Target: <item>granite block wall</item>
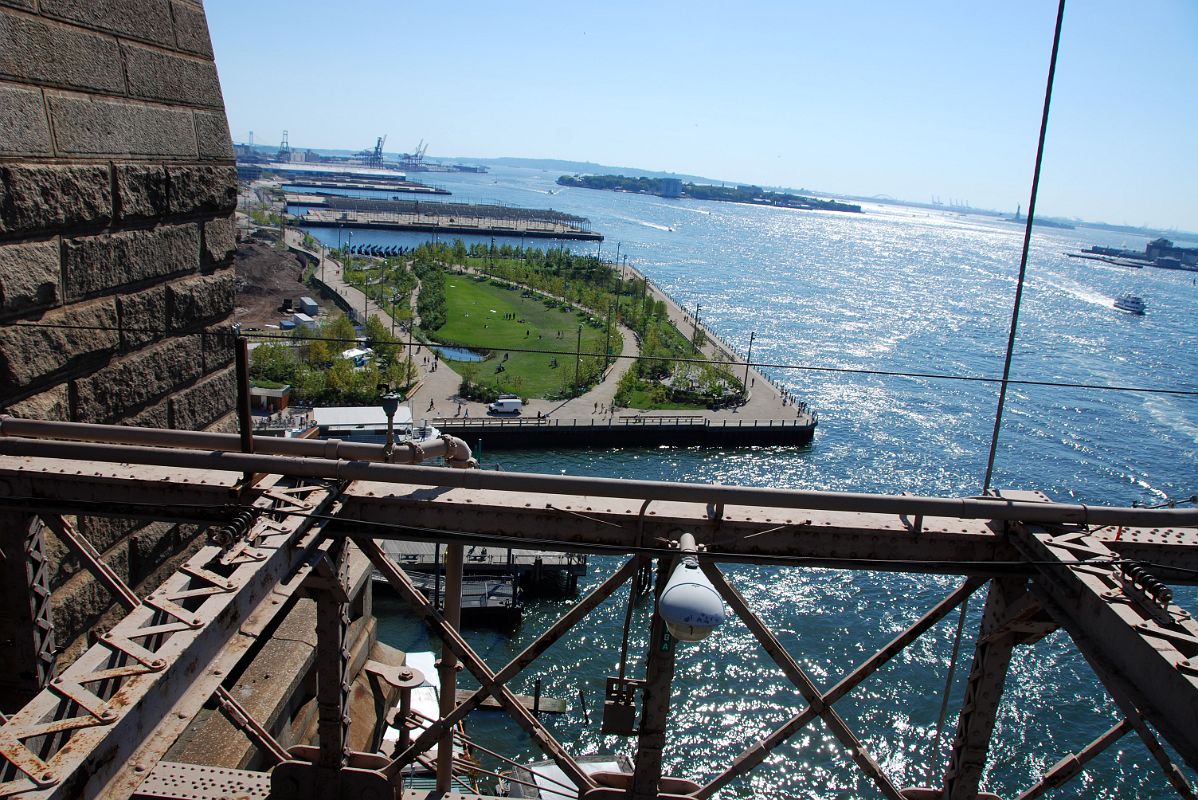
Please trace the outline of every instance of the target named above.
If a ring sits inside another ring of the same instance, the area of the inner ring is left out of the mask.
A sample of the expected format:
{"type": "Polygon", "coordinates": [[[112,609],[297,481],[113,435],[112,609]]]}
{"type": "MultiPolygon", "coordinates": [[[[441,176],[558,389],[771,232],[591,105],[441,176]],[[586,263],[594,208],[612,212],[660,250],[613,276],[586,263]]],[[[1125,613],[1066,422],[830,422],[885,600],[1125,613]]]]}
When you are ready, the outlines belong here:
{"type": "MultiPolygon", "coordinates": [[[[234,158],[204,10],[196,0],[0,0],[0,412],[24,417],[195,429],[235,427],[232,352],[227,333],[233,308],[233,212],[238,198],[234,158]]],[[[200,543],[196,529],[82,519],[76,526],[130,584],[151,586],[200,543]]],[[[110,613],[111,599],[47,531],[43,531],[57,658],[63,663],[84,647],[110,613]]],[[[0,648],[0,693],[28,694],[34,671],[22,661],[29,647],[0,648]]],[[[22,641],[36,621],[32,610],[0,609],[0,641],[22,641]]],[[[18,558],[29,537],[28,523],[11,519],[0,527],[4,556],[18,558]]]]}

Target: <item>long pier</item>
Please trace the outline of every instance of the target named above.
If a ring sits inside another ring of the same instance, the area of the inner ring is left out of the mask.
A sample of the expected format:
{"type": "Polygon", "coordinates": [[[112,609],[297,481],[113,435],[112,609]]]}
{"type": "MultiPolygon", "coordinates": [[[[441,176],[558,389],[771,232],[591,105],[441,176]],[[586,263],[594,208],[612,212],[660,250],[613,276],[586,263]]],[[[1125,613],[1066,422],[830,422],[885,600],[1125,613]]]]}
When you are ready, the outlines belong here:
{"type": "Polygon", "coordinates": [[[818,420],[808,415],[794,419],[741,419],[713,418],[705,414],[666,416],[645,414],[581,419],[541,418],[434,418],[431,422],[444,433],[455,435],[469,442],[481,440],[485,448],[563,448],[583,446],[619,447],[623,446],[754,445],[805,444],[812,440],[818,420]]]}
{"type": "MultiPolygon", "coordinates": [[[[340,181],[328,179],[298,179],[285,182],[287,186],[300,187],[305,190],[311,190],[340,189],[350,191],[371,191],[419,194],[451,195],[451,192],[441,187],[407,181],[397,182],[365,181],[340,181]]],[[[312,194],[321,195],[322,191],[317,191],[312,194]]]]}
{"type": "Polygon", "coordinates": [[[378,212],[343,212],[312,209],[303,215],[291,217],[295,225],[313,227],[335,227],[483,236],[507,236],[594,241],[603,241],[603,234],[562,225],[528,220],[501,220],[485,218],[457,221],[453,218],[430,220],[421,215],[378,212]]]}
{"type": "Polygon", "coordinates": [[[321,195],[291,193],[285,195],[286,206],[303,206],[304,213],[291,215],[294,224],[302,226],[360,228],[446,234],[543,238],[602,241],[603,235],[587,228],[587,219],[550,210],[515,208],[501,206],[400,200],[374,200],[321,195]]]}

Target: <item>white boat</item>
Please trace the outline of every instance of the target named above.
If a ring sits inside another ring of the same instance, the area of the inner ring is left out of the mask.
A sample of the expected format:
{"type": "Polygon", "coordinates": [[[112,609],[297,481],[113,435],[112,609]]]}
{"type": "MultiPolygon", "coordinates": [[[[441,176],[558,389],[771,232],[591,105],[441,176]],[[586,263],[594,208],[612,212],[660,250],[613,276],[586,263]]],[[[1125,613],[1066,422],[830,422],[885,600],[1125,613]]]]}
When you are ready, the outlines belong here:
{"type": "Polygon", "coordinates": [[[1141,297],[1129,294],[1117,297],[1114,301],[1114,308],[1136,315],[1145,315],[1145,305],[1141,297]]]}

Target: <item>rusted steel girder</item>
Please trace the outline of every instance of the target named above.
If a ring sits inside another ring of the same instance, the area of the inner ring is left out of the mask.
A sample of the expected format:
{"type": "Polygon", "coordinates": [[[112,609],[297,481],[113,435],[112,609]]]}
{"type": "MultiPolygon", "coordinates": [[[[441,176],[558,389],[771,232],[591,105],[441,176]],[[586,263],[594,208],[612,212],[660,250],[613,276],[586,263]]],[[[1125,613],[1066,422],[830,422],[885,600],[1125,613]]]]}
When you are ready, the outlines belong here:
{"type": "MultiPolygon", "coordinates": [[[[250,547],[227,552],[212,546],[203,548],[71,665],[55,681],[0,727],[0,754],[6,782],[0,786],[0,797],[37,790],[42,798],[129,796],[253,643],[252,633],[262,630],[283,605],[267,602],[286,598],[296,588],[286,580],[300,571],[317,547],[319,520],[296,516],[276,523],[264,517],[255,527],[250,547]],[[209,569],[219,562],[227,577],[209,569]]],[[[316,515],[335,510],[335,493],[314,487],[305,503],[316,515]]],[[[274,502],[261,500],[266,511],[274,502]]]]}
{"type": "Polygon", "coordinates": [[[0,617],[0,637],[6,644],[0,651],[0,686],[7,706],[0,711],[12,713],[43,689],[55,676],[57,670],[55,640],[50,603],[49,564],[44,550],[43,525],[41,519],[22,513],[0,513],[0,599],[4,613],[0,617]]]}
{"type": "MultiPolygon", "coordinates": [[[[642,707],[632,782],[630,793],[631,800],[654,800],[658,797],[662,774],[662,761],[667,731],[675,660],[674,649],[677,643],[668,631],[660,613],[652,612],[647,648],[646,676],[642,696],[642,707]]],[[[661,558],[657,564],[657,579],[654,594],[659,599],[677,560],[672,558],[661,558]]]]}
{"type": "Polygon", "coordinates": [[[217,704],[235,726],[244,733],[264,752],[269,754],[276,764],[286,760],[290,757],[286,750],[269,731],[248,712],[223,686],[219,686],[214,694],[217,704]]]}
{"type": "Polygon", "coordinates": [[[341,540],[328,550],[317,563],[308,580],[316,605],[317,650],[316,655],[319,754],[318,773],[339,771],[347,764],[348,705],[347,700],[349,689],[346,670],[349,655],[346,641],[349,620],[348,543],[341,540]]]}
{"type": "MultiPolygon", "coordinates": [[[[442,615],[445,625],[456,633],[460,631],[461,615],[461,598],[464,562],[464,552],[462,544],[451,544],[446,547],[445,568],[445,578],[442,615]]],[[[445,717],[454,711],[456,703],[457,671],[457,659],[452,649],[443,638],[438,668],[441,689],[439,711],[441,717],[445,717]]],[[[436,768],[436,789],[443,794],[448,793],[452,787],[454,759],[453,746],[453,727],[448,727],[442,733],[438,742],[436,768]]]]}
{"type": "MultiPolygon", "coordinates": [[[[722,562],[744,556],[806,559],[805,564],[835,566],[847,558],[874,561],[843,565],[862,569],[959,573],[963,567],[951,562],[975,562],[967,572],[980,575],[1030,574],[1019,553],[986,521],[927,516],[918,524],[900,513],[804,510],[796,506],[804,502],[839,504],[860,496],[747,489],[758,505],[725,505],[718,519],[708,512],[708,499],[656,501],[642,519],[646,536],[666,539],[673,526],[690,530],[722,562]]],[[[567,487],[559,476],[514,476],[535,483],[522,491],[452,488],[464,475],[511,478],[512,474],[361,463],[363,467],[400,470],[404,479],[420,474],[421,484],[371,483],[354,487],[342,519],[380,524],[368,531],[377,538],[413,538],[413,530],[393,527],[396,519],[427,531],[416,537],[454,542],[456,532],[519,538],[555,538],[557,549],[584,552],[612,546],[627,548],[637,537],[642,500],[603,496],[607,483],[591,485],[587,494],[569,494],[592,479],[570,479],[567,487]]],[[[252,464],[227,464],[220,455],[183,451],[192,465],[118,464],[65,462],[59,459],[0,457],[0,503],[17,510],[201,522],[225,519],[235,511],[228,488],[236,484],[230,472],[250,465],[258,473],[302,467],[305,473],[336,474],[350,469],[346,462],[309,458],[279,458],[225,454],[230,458],[266,459],[252,464]]],[[[1114,552],[1198,571],[1198,530],[1167,527],[1180,519],[1175,511],[1133,509],[1151,528],[1105,528],[1093,534],[1114,552]]],[[[1044,516],[1055,503],[985,500],[990,511],[1044,516]]],[[[107,455],[134,463],[147,451],[159,459],[176,451],[142,447],[107,455]]],[[[0,437],[0,447],[14,444],[37,449],[61,444],[0,437]]],[[[732,488],[678,485],[686,497],[732,488]]],[[[870,496],[874,507],[913,499],[870,496]]],[[[1170,576],[1177,582],[1196,582],[1195,574],[1170,576]]],[[[944,500],[938,508],[961,508],[959,500],[944,500]]],[[[1120,510],[1084,509],[1083,516],[1120,510]]],[[[341,534],[363,529],[341,524],[341,534]]]]}
{"type": "Polygon", "coordinates": [[[461,468],[469,466],[472,456],[469,446],[460,438],[448,436],[420,443],[402,443],[395,445],[389,457],[384,445],[328,439],[309,439],[266,436],[248,436],[241,434],[229,434],[205,431],[193,431],[36,420],[0,415],[0,436],[50,440],[60,439],[105,444],[146,445],[212,451],[226,450],[273,455],[315,457],[335,460],[339,459],[414,464],[431,458],[444,457],[452,464],[461,468]]]}
{"type": "MultiPolygon", "coordinates": [[[[388,582],[433,630],[508,713],[557,764],[568,778],[583,791],[594,788],[596,784],[543,725],[520,703],[506,686],[497,683],[495,674],[456,631],[446,624],[443,617],[415,587],[403,571],[389,559],[376,542],[367,538],[354,538],[355,542],[388,582]]],[[[385,773],[394,779],[410,757],[402,755],[384,768],[385,773]]],[[[410,754],[420,742],[420,738],[407,749],[410,754]]]]}
{"type": "MultiPolygon", "coordinates": [[[[857,686],[947,615],[982,585],[983,580],[971,577],[901,634],[897,636],[837,683],[833,688],[819,697],[823,704],[830,705],[845,697],[857,686]]],[[[814,706],[810,705],[769,735],[740,754],[725,771],[716,776],[693,795],[698,800],[706,800],[736,778],[747,773],[762,762],[777,747],[820,715],[814,706]]]]}
{"type": "Polygon", "coordinates": [[[77,533],[69,521],[58,515],[46,515],[41,518],[55,534],[80,560],[100,583],[104,585],[127,611],[140,605],[141,601],[113,569],[104,562],[99,553],[87,539],[77,533]]]}
{"type": "Polygon", "coordinates": [[[1010,539],[1028,558],[1042,563],[1032,589],[1056,621],[1067,630],[1086,658],[1100,669],[1099,678],[1117,692],[1125,692],[1135,709],[1159,731],[1191,767],[1198,768],[1198,622],[1163,594],[1149,591],[1116,567],[1102,567],[1077,563],[1111,555],[1111,549],[1083,532],[1053,533],[1042,528],[1014,526],[1010,539]]]}
{"type": "Polygon", "coordinates": [[[1017,800],[1034,800],[1050,790],[1063,785],[1080,773],[1085,764],[1104,751],[1111,745],[1132,729],[1131,723],[1126,718],[1113,726],[1077,753],[1066,756],[1049,769],[1041,779],[1018,796],[1017,800]]]}
{"type": "Polygon", "coordinates": [[[943,796],[946,800],[969,800],[977,796],[980,782],[1013,649],[1020,637],[1009,626],[1012,621],[1012,608],[1027,597],[1027,579],[1003,578],[992,581],[984,609],[973,661],[966,688],[945,780],[943,796]]]}
{"type": "Polygon", "coordinates": [[[1014,521],[1042,524],[1103,525],[1159,527],[1198,527],[1198,510],[1095,507],[1078,504],[1046,503],[996,497],[943,498],[797,490],[498,472],[473,469],[445,470],[441,468],[338,460],[316,457],[275,456],[235,452],[29,439],[0,435],[0,456],[26,456],[115,463],[134,463],[186,468],[209,469],[355,481],[380,481],[384,483],[599,497],[710,504],[715,508],[734,505],[816,511],[1014,521]]]}
{"type": "MultiPolygon", "coordinates": [[[[637,568],[636,559],[627,562],[568,611],[506,665],[495,673],[494,683],[500,685],[508,683],[520,673],[582,619],[595,609],[630,578],[637,568]]],[[[492,694],[487,686],[482,686],[457,706],[453,712],[431,723],[421,735],[404,750],[396,750],[396,759],[402,762],[410,754],[421,753],[430,748],[444,730],[455,726],[492,694]]]]}

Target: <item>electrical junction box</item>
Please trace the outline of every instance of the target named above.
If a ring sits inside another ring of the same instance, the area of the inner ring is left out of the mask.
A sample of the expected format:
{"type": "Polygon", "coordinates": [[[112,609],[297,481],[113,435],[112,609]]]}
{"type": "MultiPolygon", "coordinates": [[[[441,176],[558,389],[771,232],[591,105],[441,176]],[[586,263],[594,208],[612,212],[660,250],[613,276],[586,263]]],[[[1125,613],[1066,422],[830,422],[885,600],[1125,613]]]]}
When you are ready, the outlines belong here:
{"type": "Polygon", "coordinates": [[[644,686],[644,681],[614,677],[608,677],[606,685],[603,715],[600,733],[618,735],[634,735],[638,733],[636,722],[636,691],[644,686]]]}

